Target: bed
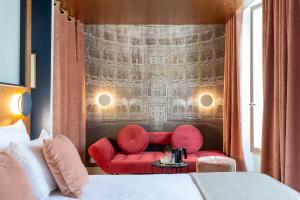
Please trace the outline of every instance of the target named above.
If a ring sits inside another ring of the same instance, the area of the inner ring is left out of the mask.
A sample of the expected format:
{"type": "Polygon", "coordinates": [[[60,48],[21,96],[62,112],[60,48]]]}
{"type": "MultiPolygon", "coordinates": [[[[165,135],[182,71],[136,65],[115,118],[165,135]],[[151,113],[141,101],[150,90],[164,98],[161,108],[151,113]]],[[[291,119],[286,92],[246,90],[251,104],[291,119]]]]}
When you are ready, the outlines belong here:
{"type": "MultiPolygon", "coordinates": [[[[139,175],[102,175],[90,176],[89,182],[85,187],[80,200],[158,200],[156,199],[165,200],[261,200],[300,200],[300,194],[281,183],[265,175],[254,173],[193,173],[191,174],[179,174],[139,175]]],[[[47,200],[73,200],[64,196],[58,192],[54,192],[47,200]]]]}
{"type": "MultiPolygon", "coordinates": [[[[83,192],[79,199],[82,200],[177,200],[300,200],[300,194],[287,186],[265,175],[254,173],[245,172],[241,173],[227,173],[202,173],[180,174],[135,175],[105,175],[89,176],[89,181],[83,188],[83,192]]],[[[0,149],[5,149],[13,155],[17,152],[11,151],[16,148],[18,142],[25,147],[20,149],[19,153],[15,158],[23,169],[25,174],[29,179],[28,184],[32,187],[32,191],[35,196],[42,197],[37,199],[43,199],[47,196],[46,200],[74,200],[71,198],[65,197],[59,191],[54,192],[48,197],[49,193],[56,188],[55,180],[51,175],[51,173],[47,166],[42,149],[45,141],[50,136],[43,131],[38,139],[30,141],[25,126],[21,120],[10,126],[0,128],[0,131],[2,136],[0,145],[0,149]],[[11,141],[16,143],[10,146],[11,141]],[[38,159],[31,159],[31,156],[38,159]],[[33,150],[28,150],[34,147],[33,150]]],[[[64,175],[69,177],[72,173],[65,171],[64,175]]],[[[83,166],[78,155],[78,162],[83,166]]],[[[76,169],[73,162],[71,169],[76,169]]],[[[71,142],[64,144],[72,146],[71,142]]],[[[72,183],[77,184],[77,182],[72,179],[72,183]]],[[[76,189],[76,185],[69,185],[76,189]]],[[[57,139],[65,138],[63,135],[57,139]]]]}

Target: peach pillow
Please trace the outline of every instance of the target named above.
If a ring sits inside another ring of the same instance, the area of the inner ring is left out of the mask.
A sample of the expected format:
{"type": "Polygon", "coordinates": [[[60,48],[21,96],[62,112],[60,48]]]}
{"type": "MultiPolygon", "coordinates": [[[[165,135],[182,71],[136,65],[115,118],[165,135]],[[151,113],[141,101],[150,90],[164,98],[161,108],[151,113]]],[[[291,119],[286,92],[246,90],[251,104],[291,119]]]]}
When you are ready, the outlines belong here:
{"type": "Polygon", "coordinates": [[[0,183],[0,197],[1,199],[10,200],[35,200],[35,198],[30,186],[29,182],[25,173],[18,162],[11,157],[8,153],[4,152],[0,152],[0,178],[1,176],[0,183]]]}
{"type": "Polygon", "coordinates": [[[88,181],[88,174],[86,169],[83,164],[77,151],[75,147],[70,140],[66,137],[62,135],[57,135],[54,139],[44,140],[43,153],[47,163],[62,193],[67,196],[77,198],[81,195],[83,187],[88,181]]]}

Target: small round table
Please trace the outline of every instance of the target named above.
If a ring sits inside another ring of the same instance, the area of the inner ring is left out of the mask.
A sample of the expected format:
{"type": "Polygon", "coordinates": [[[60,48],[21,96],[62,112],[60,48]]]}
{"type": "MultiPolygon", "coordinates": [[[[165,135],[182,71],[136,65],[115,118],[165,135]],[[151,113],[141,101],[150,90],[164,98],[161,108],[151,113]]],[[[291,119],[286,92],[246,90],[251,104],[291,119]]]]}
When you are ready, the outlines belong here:
{"type": "Polygon", "coordinates": [[[157,168],[159,168],[160,169],[162,173],[173,173],[175,168],[175,173],[183,173],[183,169],[188,169],[189,166],[190,165],[184,162],[176,164],[163,164],[159,161],[161,160],[157,160],[157,161],[152,162],[152,173],[154,173],[154,169],[157,168]]]}

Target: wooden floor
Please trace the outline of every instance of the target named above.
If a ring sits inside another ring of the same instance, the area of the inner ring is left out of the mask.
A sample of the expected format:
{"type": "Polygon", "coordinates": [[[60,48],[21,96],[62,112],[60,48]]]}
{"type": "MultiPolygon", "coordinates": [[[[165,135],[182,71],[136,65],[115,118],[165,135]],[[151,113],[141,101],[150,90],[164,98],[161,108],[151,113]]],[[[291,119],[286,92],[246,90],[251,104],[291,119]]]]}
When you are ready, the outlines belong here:
{"type": "Polygon", "coordinates": [[[106,175],[106,173],[102,171],[99,167],[86,167],[89,175],[106,175]]]}

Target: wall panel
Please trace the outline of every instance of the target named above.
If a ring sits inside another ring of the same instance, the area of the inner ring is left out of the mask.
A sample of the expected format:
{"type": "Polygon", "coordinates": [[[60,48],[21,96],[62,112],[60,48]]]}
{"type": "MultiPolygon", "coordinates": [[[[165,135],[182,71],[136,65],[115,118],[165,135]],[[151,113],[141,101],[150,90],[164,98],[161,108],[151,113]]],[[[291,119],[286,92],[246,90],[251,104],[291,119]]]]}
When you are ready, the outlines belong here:
{"type": "Polygon", "coordinates": [[[157,25],[153,26],[123,25],[85,25],[87,106],[87,146],[102,137],[115,139],[121,128],[128,124],[139,124],[149,131],[173,131],[179,124],[194,124],[202,131],[206,138],[204,148],[211,148],[222,149],[223,100],[224,70],[224,25],[181,25],[175,26],[157,25]],[[113,104],[107,108],[100,107],[97,103],[97,96],[104,92],[109,93],[113,99],[113,104]],[[214,99],[214,106],[208,109],[200,106],[199,101],[200,95],[210,93],[214,99]]]}

